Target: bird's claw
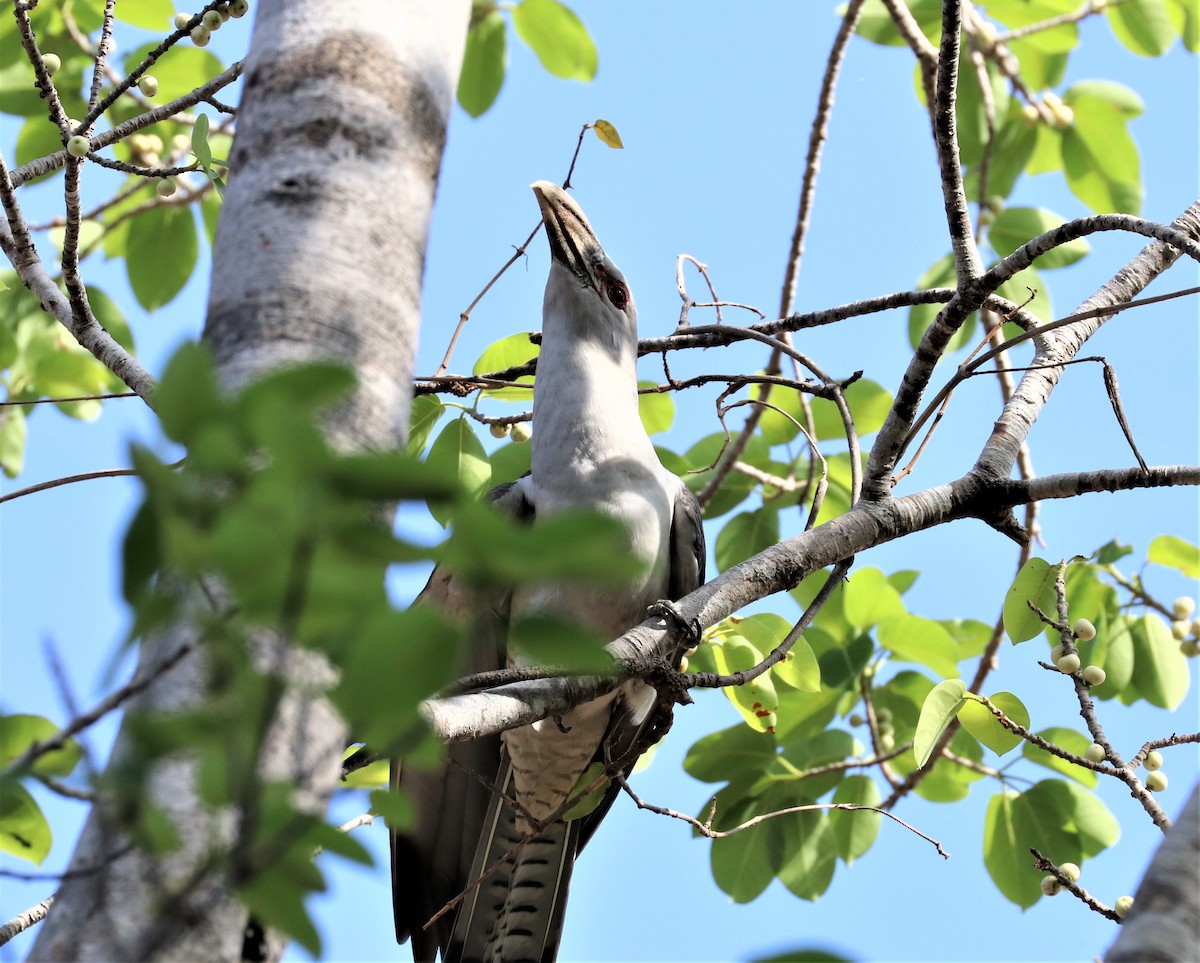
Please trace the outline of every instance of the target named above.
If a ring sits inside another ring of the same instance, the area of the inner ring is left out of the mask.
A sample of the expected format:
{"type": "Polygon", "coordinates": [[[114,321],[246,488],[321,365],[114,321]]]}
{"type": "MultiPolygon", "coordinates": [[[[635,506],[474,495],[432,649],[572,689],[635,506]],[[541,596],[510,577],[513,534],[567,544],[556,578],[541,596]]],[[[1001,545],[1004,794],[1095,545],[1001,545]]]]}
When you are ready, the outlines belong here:
{"type": "Polygon", "coordinates": [[[649,606],[648,613],[659,616],[676,627],[681,644],[686,643],[682,648],[693,649],[701,643],[702,630],[699,620],[695,618],[688,619],[675,602],[667,599],[661,599],[649,606]]]}

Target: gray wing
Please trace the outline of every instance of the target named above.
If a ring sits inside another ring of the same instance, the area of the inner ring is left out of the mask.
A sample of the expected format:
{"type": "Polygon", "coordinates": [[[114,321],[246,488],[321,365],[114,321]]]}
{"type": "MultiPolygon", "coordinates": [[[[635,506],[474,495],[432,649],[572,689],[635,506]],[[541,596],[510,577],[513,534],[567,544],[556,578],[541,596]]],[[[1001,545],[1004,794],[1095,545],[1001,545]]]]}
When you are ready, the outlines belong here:
{"type": "MultiPolygon", "coordinates": [[[[495,783],[503,764],[500,736],[494,735],[450,745],[443,765],[431,770],[391,763],[392,788],[403,788],[416,808],[416,823],[411,831],[391,834],[391,859],[394,916],[398,943],[411,938],[414,960],[432,960],[449,946],[455,913],[447,913],[427,931],[423,925],[466,886],[493,795],[472,773],[477,773],[495,783]]],[[[505,667],[510,594],[497,592],[486,598],[472,592],[444,566],[438,566],[414,604],[429,605],[472,627],[472,642],[458,674],[467,675],[505,667]]],[[[531,521],[534,513],[520,480],[493,489],[487,499],[520,521],[531,521]]]]}
{"type": "MultiPolygon", "coordinates": [[[[669,543],[668,598],[673,602],[690,593],[704,583],[706,570],[706,548],[701,509],[695,494],[680,480],[673,511],[669,543]]],[[[628,752],[641,733],[642,726],[634,724],[631,718],[617,705],[610,727],[608,740],[610,758],[618,758],[628,752]]],[[[588,842],[615,800],[620,788],[614,783],[609,787],[601,804],[591,813],[579,820],[581,827],[579,846],[580,850],[588,842]]],[[[597,759],[603,762],[603,755],[598,753],[597,759]]],[[[625,772],[627,776],[632,766],[628,766],[625,772]]]]}

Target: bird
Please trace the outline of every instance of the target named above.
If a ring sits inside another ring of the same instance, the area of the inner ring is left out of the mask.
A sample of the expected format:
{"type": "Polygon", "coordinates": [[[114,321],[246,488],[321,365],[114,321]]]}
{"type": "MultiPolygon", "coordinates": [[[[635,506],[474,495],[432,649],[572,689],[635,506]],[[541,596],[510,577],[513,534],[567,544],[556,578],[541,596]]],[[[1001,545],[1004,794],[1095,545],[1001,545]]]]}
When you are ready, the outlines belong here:
{"type": "MultiPolygon", "coordinates": [[[[549,243],[551,263],[543,301],[543,329],[534,387],[530,472],[514,482],[496,487],[487,497],[500,510],[529,525],[564,511],[596,510],[621,522],[625,546],[641,564],[619,583],[534,585],[481,598],[440,564],[414,604],[433,605],[470,627],[465,675],[511,665],[506,636],[511,619],[523,613],[557,614],[577,621],[606,639],[614,639],[645,619],[649,608],[679,600],[705,582],[705,548],[700,506],[689,488],[660,462],[639,415],[636,363],[638,352],[637,311],[626,277],[607,254],[576,200],[550,181],[532,183],[549,243]]],[[[619,787],[610,781],[597,808],[579,819],[553,821],[534,833],[530,820],[544,821],[562,807],[591,763],[623,758],[637,742],[656,699],[652,687],[633,679],[605,695],[552,719],[449,746],[444,766],[427,772],[393,761],[392,780],[416,805],[415,825],[392,833],[391,861],[397,942],[411,939],[414,960],[476,961],[554,961],[558,953],[573,862],[612,804],[619,787]],[[427,926],[432,916],[460,896],[457,909],[427,926]],[[496,865],[503,855],[522,842],[514,857],[496,865]],[[470,884],[490,869],[482,884],[470,884]]]]}

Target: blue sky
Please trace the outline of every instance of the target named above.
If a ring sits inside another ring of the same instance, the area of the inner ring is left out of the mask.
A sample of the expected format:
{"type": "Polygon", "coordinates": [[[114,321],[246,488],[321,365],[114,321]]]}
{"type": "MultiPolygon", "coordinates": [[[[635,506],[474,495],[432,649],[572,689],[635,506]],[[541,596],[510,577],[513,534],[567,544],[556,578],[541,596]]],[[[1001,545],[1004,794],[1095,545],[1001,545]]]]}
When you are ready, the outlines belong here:
{"type": "MultiPolygon", "coordinates": [[[[678,316],[674,258],[685,251],[709,265],[721,297],[776,311],[816,92],[837,19],[828,4],[577,3],[596,41],[601,70],[590,86],[552,79],[510,34],[510,73],[496,106],[479,121],[454,111],[428,255],[418,373],[433,373],[460,312],[539,219],[529,182],[563,178],[581,124],[603,117],[617,125],[627,149],[612,152],[588,136],[572,183],[598,234],[636,293],[643,336],[669,334],[678,316]]],[[[1022,912],[1001,897],[982,870],[981,827],[987,800],[997,787],[982,781],[965,803],[945,807],[910,798],[896,813],[941,842],[953,857],[944,862],[920,839],[886,822],[874,849],[850,869],[840,868],[829,893],[817,904],[798,901],[776,883],[754,903],[737,907],[712,884],[706,844],[681,824],[619,803],[578,864],[561,957],[565,960],[734,960],[797,946],[823,946],[863,960],[1061,960],[1097,956],[1113,938],[1113,927],[1060,896],[1022,912]]],[[[914,96],[911,55],[854,41],[844,68],[800,282],[798,309],[825,307],[907,288],[947,250],[932,143],[914,96]]],[[[135,485],[108,479],[41,493],[0,508],[0,660],[2,709],[68,716],[46,666],[48,651],[59,652],[79,705],[91,705],[124,670],[113,658],[128,619],[118,605],[119,538],[138,496],[135,485]]],[[[1127,412],[1149,462],[1197,463],[1197,331],[1195,302],[1179,301],[1122,316],[1104,328],[1088,350],[1116,362],[1127,412]]],[[[1067,80],[1112,77],[1138,90],[1148,109],[1132,128],[1141,148],[1147,217],[1168,222],[1197,196],[1197,62],[1178,48],[1161,60],[1138,59],[1113,43],[1104,22],[1087,22],[1067,80]]],[[[1012,574],[1014,548],[981,523],[967,522],[865,553],[857,564],[923,571],[907,602],[924,617],[994,619],[1012,574]]],[[[1089,552],[1115,536],[1143,553],[1152,536],[1169,530],[1195,541],[1199,527],[1194,490],[1092,496],[1044,507],[1042,556],[1052,559],[1089,552]]],[[[1126,465],[1129,461],[1094,366],[1078,366],[1063,382],[1030,437],[1039,473],[1126,465]]],[[[136,401],[120,401],[97,423],[80,424],[48,410],[31,420],[26,473],[3,490],[70,473],[124,465],[129,440],[155,440],[154,424],[136,401]]],[[[327,863],[331,891],[314,903],[329,960],[408,959],[392,942],[387,874],[327,863]]],[[[863,368],[871,379],[892,386],[907,360],[906,318],[895,312],[800,336],[800,347],[837,376],[863,368]]],[[[465,372],[486,344],[510,332],[537,329],[548,255],[540,238],[475,312],[450,369],[465,372]]],[[[680,761],[693,740],[736,719],[722,695],[709,695],[677,713],[677,725],[634,786],[649,801],[697,813],[712,789],[681,773],[680,761]]],[[[973,461],[996,413],[996,388],[983,380],[964,386],[907,492],[955,477],[973,461]]],[[[1102,794],[1125,830],[1119,845],[1084,866],[1083,884],[1106,902],[1133,890],[1159,834],[1119,786],[1102,794]]],[[[1019,692],[1038,727],[1079,724],[1063,686],[1033,665],[1039,652],[1005,648],[992,688],[1019,692]]],[[[201,329],[207,285],[206,260],[182,296],[150,318],[130,308],[141,356],[158,371],[173,346],[201,329]]],[[[1079,267],[1047,274],[1059,315],[1065,314],[1142,247],[1140,239],[1103,237],[1079,267]]],[[[1174,715],[1104,704],[1102,718],[1118,746],[1131,753],[1144,739],[1197,727],[1195,692],[1174,715]]],[[[680,397],[677,424],[659,443],[681,450],[716,427],[711,394],[680,397]]],[[[757,370],[766,358],[758,347],[677,356],[672,373],[757,370]]],[[[1024,180],[1014,202],[1048,206],[1066,218],[1087,213],[1054,176],[1024,180]]],[[[1162,802],[1174,815],[1195,778],[1196,752],[1188,747],[1167,755],[1172,783],[1162,802]]],[[[83,809],[48,800],[58,836],[47,870],[62,868],[83,809]]],[[[53,882],[18,883],[0,882],[0,916],[8,918],[53,891],[53,882]]],[[[125,305],[133,305],[122,270],[96,263],[98,282],[125,305]]],[[[225,59],[237,57],[248,36],[248,19],[216,37],[225,59]]],[[[1168,600],[1196,587],[1151,570],[1147,584],[1168,600]]],[[[1184,266],[1150,290],[1159,293],[1196,284],[1196,268],[1184,266]]],[[[386,865],[386,832],[378,825],[356,831],[386,865]]],[[[393,586],[400,602],[419,591],[424,575],[400,573],[393,586]]],[[[405,530],[436,538],[433,522],[406,512],[405,530]]],[[[90,741],[101,763],[114,727],[106,721],[90,741]]],[[[0,950],[0,961],[25,955],[24,938],[0,950]]],[[[6,121],[0,142],[9,158],[16,129],[6,121]]],[[[364,807],[354,798],[337,807],[346,819],[364,807]]],[[[643,378],[662,372],[647,358],[643,378]]]]}

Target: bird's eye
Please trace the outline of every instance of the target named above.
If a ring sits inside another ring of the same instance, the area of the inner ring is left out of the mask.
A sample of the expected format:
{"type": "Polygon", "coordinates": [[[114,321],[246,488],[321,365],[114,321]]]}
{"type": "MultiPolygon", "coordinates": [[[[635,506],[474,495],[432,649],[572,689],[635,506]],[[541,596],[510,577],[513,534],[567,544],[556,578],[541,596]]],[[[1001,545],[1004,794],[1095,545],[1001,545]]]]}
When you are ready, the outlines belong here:
{"type": "Polygon", "coordinates": [[[629,299],[629,293],[626,285],[618,281],[610,279],[607,285],[607,292],[609,300],[617,309],[623,311],[627,306],[629,299]]]}

